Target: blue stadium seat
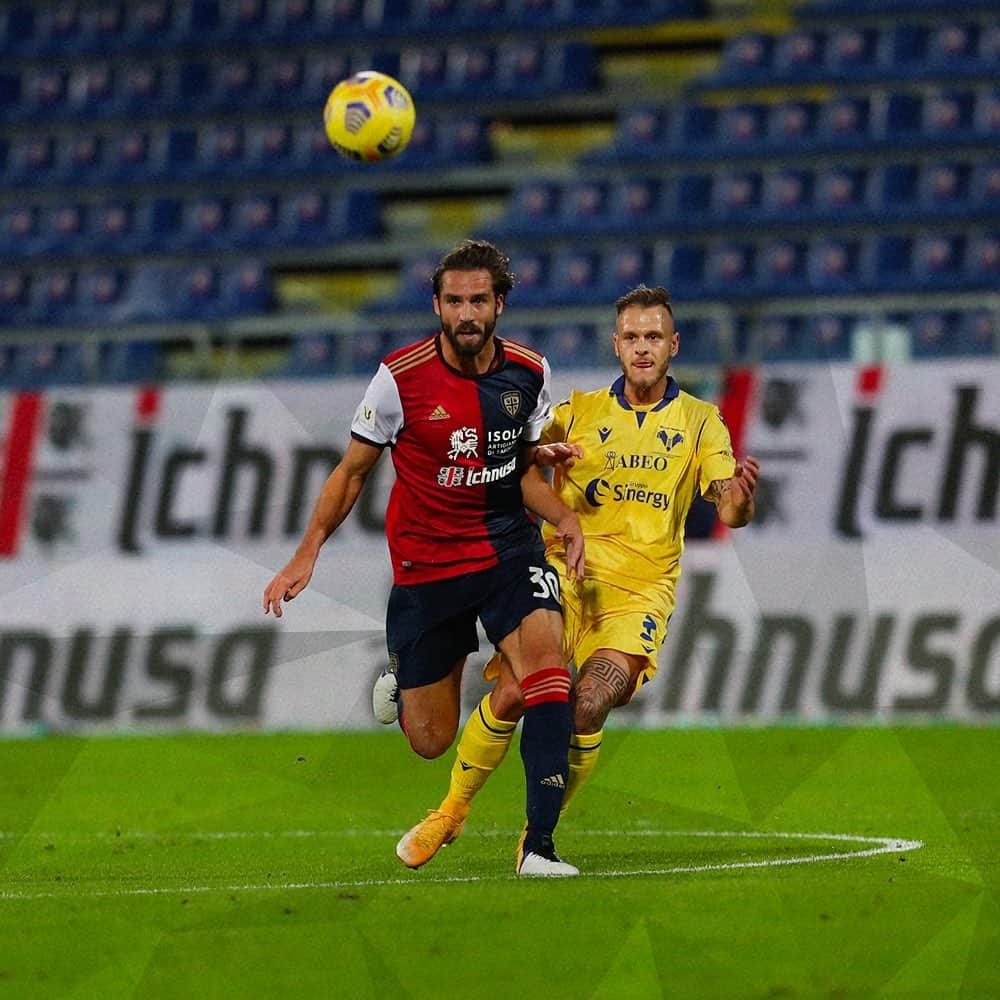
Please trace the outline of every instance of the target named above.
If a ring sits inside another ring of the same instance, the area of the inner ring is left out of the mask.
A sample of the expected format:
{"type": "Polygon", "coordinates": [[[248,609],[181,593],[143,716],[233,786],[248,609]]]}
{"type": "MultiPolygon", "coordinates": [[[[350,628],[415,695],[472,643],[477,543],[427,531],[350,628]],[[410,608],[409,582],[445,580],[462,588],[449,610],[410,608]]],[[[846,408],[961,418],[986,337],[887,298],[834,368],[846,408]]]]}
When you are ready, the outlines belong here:
{"type": "Polygon", "coordinates": [[[108,175],[114,180],[127,181],[140,181],[163,175],[165,170],[163,161],[165,157],[165,138],[161,137],[156,141],[152,132],[144,127],[129,127],[112,137],[107,162],[108,175]]]}
{"type": "Polygon", "coordinates": [[[964,282],[974,288],[980,288],[994,291],[1000,287],[1000,233],[992,231],[974,234],[969,238],[963,272],[964,282]]]}
{"type": "Polygon", "coordinates": [[[677,362],[684,365],[717,365],[722,361],[723,351],[721,335],[718,324],[715,320],[707,318],[689,319],[678,317],[676,328],[680,336],[680,344],[677,362]]]}
{"type": "Polygon", "coordinates": [[[358,330],[350,339],[349,350],[349,362],[350,370],[353,374],[370,376],[374,374],[384,356],[388,353],[388,336],[384,331],[371,329],[358,330]]]}
{"type": "Polygon", "coordinates": [[[270,40],[270,27],[267,0],[238,0],[237,3],[219,5],[219,18],[216,33],[220,41],[228,43],[235,42],[257,42],[270,40]]]}
{"type": "Polygon", "coordinates": [[[538,327],[521,324],[515,324],[509,325],[505,324],[502,336],[504,340],[513,342],[540,352],[544,353],[543,348],[544,330],[538,327]]]}
{"type": "Polygon", "coordinates": [[[36,14],[34,5],[30,3],[13,3],[0,10],[0,48],[4,53],[16,55],[29,52],[36,46],[36,14]]]}
{"type": "Polygon", "coordinates": [[[100,345],[98,363],[98,377],[102,382],[114,384],[154,383],[162,378],[164,363],[162,347],[160,341],[135,339],[130,340],[105,342],[100,345]]]}
{"type": "Polygon", "coordinates": [[[21,99],[16,111],[19,119],[33,122],[53,118],[66,116],[68,112],[69,71],[63,68],[43,65],[26,69],[21,73],[21,99]]]}
{"type": "Polygon", "coordinates": [[[759,170],[738,169],[723,171],[715,176],[712,188],[712,214],[719,219],[745,219],[760,209],[762,193],[762,176],[759,170]]]}
{"type": "Polygon", "coordinates": [[[67,325],[75,321],[77,316],[77,274],[72,268],[59,268],[38,276],[32,285],[30,315],[32,322],[44,325],[67,325]]]}
{"type": "Polygon", "coordinates": [[[62,182],[81,186],[93,182],[99,182],[107,179],[107,169],[105,153],[105,138],[101,135],[88,131],[72,137],[60,144],[57,154],[59,161],[57,171],[62,182]]]}
{"type": "Polygon", "coordinates": [[[162,322],[178,318],[172,299],[178,287],[178,276],[175,269],[159,264],[141,262],[132,267],[129,279],[128,302],[127,314],[130,322],[138,323],[147,322],[162,322]]]}
{"type": "Polygon", "coordinates": [[[273,176],[284,176],[293,172],[294,133],[290,124],[283,122],[269,122],[264,124],[249,127],[246,134],[244,164],[245,170],[256,175],[273,176]]]}
{"type": "Polygon", "coordinates": [[[826,101],[820,106],[816,132],[818,141],[824,145],[836,148],[864,147],[868,145],[873,137],[870,130],[871,120],[871,103],[868,97],[840,96],[826,101]]]}
{"type": "Polygon", "coordinates": [[[55,255],[78,255],[90,249],[87,243],[88,226],[87,207],[82,203],[73,201],[60,203],[52,206],[43,214],[41,238],[45,252],[55,255]]]}
{"type": "Polygon", "coordinates": [[[194,169],[199,177],[239,177],[245,174],[246,144],[244,128],[241,123],[223,121],[201,127],[197,133],[194,169]]]}
{"type": "Polygon", "coordinates": [[[595,304],[604,301],[601,283],[601,260],[599,252],[583,247],[574,247],[558,249],[552,256],[551,275],[549,282],[549,301],[570,304],[595,304]]]}
{"type": "Polygon", "coordinates": [[[867,249],[871,262],[870,284],[876,289],[882,291],[896,291],[911,288],[913,280],[913,239],[910,235],[890,234],[870,238],[867,249]]]}
{"type": "Polygon", "coordinates": [[[47,54],[73,54],[87,45],[84,30],[85,25],[81,13],[80,4],[69,0],[60,0],[60,2],[39,8],[35,29],[36,51],[47,54]]]}
{"type": "Polygon", "coordinates": [[[323,36],[325,25],[318,19],[315,0],[271,0],[269,7],[270,36],[276,40],[293,41],[314,40],[323,36]]]}
{"type": "Polygon", "coordinates": [[[797,221],[813,212],[813,195],[815,176],[812,170],[796,167],[782,167],[764,174],[762,187],[761,208],[763,214],[768,220],[791,222],[797,221]]]}
{"type": "Polygon", "coordinates": [[[88,26],[87,36],[91,49],[101,53],[119,51],[125,48],[125,30],[126,26],[125,5],[121,0],[104,0],[95,10],[87,9],[83,10],[83,17],[88,26]]]}
{"type": "Polygon", "coordinates": [[[831,168],[819,170],[816,177],[815,204],[818,213],[825,218],[843,220],[857,217],[866,214],[869,210],[868,184],[869,176],[867,168],[859,167],[836,166],[831,168]]]}
{"type": "Polygon", "coordinates": [[[428,309],[432,301],[433,290],[432,281],[439,258],[439,254],[428,252],[410,258],[404,263],[400,271],[400,281],[395,295],[369,304],[366,310],[370,312],[383,312],[398,309],[428,309]]]}
{"type": "Polygon", "coordinates": [[[79,279],[79,287],[77,317],[80,322],[97,325],[126,322],[131,318],[129,303],[129,274],[124,268],[114,267],[98,267],[82,273],[79,279]]]}
{"type": "Polygon", "coordinates": [[[970,199],[972,212],[995,212],[1000,206],[1000,159],[994,158],[976,164],[972,171],[970,182],[970,199]]]}
{"type": "Polygon", "coordinates": [[[769,108],[763,104],[751,102],[740,102],[723,108],[719,116],[717,133],[712,140],[729,155],[738,149],[749,148],[759,145],[766,139],[769,108]]]}
{"type": "Polygon", "coordinates": [[[632,160],[649,160],[661,158],[674,128],[674,118],[669,107],[662,105],[642,104],[627,107],[619,113],[613,141],[609,146],[592,149],[581,155],[580,162],[614,163],[632,160]]]}
{"type": "Polygon", "coordinates": [[[529,180],[516,188],[512,194],[508,208],[498,225],[494,227],[496,232],[513,233],[535,233],[551,230],[559,216],[559,205],[563,190],[563,185],[553,182],[538,180],[529,180]]]}
{"type": "MultiPolygon", "coordinates": [[[[293,246],[310,246],[325,245],[340,239],[347,238],[353,234],[331,205],[331,199],[322,188],[308,188],[281,199],[278,237],[281,242],[293,246]]],[[[359,228],[358,235],[362,235],[367,231],[359,228]]]]}
{"type": "Polygon", "coordinates": [[[819,118],[819,107],[818,101],[798,98],[778,102],[768,112],[766,144],[770,148],[784,150],[797,150],[804,149],[814,142],[819,118]]]}
{"type": "Polygon", "coordinates": [[[550,290],[550,259],[548,254],[544,252],[519,250],[511,254],[511,268],[516,277],[514,288],[511,294],[515,303],[520,306],[539,305],[547,304],[550,290]]]}
{"type": "Polygon", "coordinates": [[[810,316],[807,320],[803,338],[803,357],[811,360],[846,361],[851,359],[853,351],[853,336],[858,320],[854,315],[831,313],[821,313],[810,316]]]}
{"type": "Polygon", "coordinates": [[[330,143],[323,126],[321,122],[298,125],[294,128],[292,161],[293,165],[293,173],[305,175],[322,173],[326,174],[342,169],[345,161],[338,155],[330,143]]]}
{"type": "Polygon", "coordinates": [[[792,82],[804,82],[814,79],[825,62],[824,53],[826,41],[826,33],[820,30],[800,28],[784,32],[776,41],[772,63],[772,71],[775,77],[783,81],[792,82]]]}
{"type": "MultiPolygon", "coordinates": [[[[446,79],[444,91],[447,95],[466,99],[493,96],[498,90],[497,67],[497,51],[494,46],[486,44],[453,44],[448,47],[446,57],[446,79]]],[[[426,84],[422,80],[417,91],[422,94],[426,89],[426,84]]]]}
{"type": "Polygon", "coordinates": [[[920,173],[918,165],[913,161],[890,163],[882,167],[872,185],[871,205],[878,213],[878,217],[888,220],[912,217],[918,210],[918,188],[920,181],[920,173]]]}
{"type": "Polygon", "coordinates": [[[710,247],[706,257],[703,290],[710,295],[726,296],[730,298],[749,295],[754,291],[755,271],[755,247],[751,244],[734,240],[727,240],[710,247]]]}
{"type": "Polygon", "coordinates": [[[27,271],[6,268],[0,272],[0,327],[13,327],[28,322],[32,297],[32,277],[27,271]]]}
{"type": "Polygon", "coordinates": [[[11,186],[31,186],[44,185],[55,176],[57,164],[57,145],[54,136],[41,134],[14,135],[10,142],[5,180],[11,186]]]}
{"type": "Polygon", "coordinates": [[[615,299],[640,284],[651,284],[653,277],[653,253],[649,248],[629,242],[606,252],[601,267],[601,300],[606,303],[615,299]]]}
{"type": "Polygon", "coordinates": [[[241,247],[245,246],[256,247],[279,245],[283,244],[283,234],[279,228],[278,200],[277,196],[255,192],[246,194],[237,199],[233,205],[230,238],[232,245],[241,247]]]}
{"type": "Polygon", "coordinates": [[[715,84],[728,83],[743,85],[762,82],[769,79],[773,73],[772,60],[774,52],[775,40],[773,36],[763,32],[744,32],[728,39],[723,45],[719,69],[711,75],[715,84]]]}
{"type": "Polygon", "coordinates": [[[607,221],[609,193],[608,184],[601,181],[581,180],[572,182],[563,189],[554,223],[557,229],[570,232],[590,232],[601,228],[607,221]]]}
{"type": "MultiPolygon", "coordinates": [[[[311,331],[297,336],[293,339],[285,366],[277,374],[290,377],[303,378],[328,377],[339,372],[340,366],[339,362],[338,339],[332,334],[325,331],[311,331]]],[[[381,357],[381,352],[370,367],[363,369],[356,369],[355,374],[373,374],[381,357]]],[[[374,335],[380,347],[381,335],[374,335]]]]}
{"type": "Polygon", "coordinates": [[[596,328],[591,324],[577,324],[558,324],[540,334],[543,352],[549,360],[553,367],[568,368],[591,367],[599,363],[601,353],[596,328]]]}
{"type": "Polygon", "coordinates": [[[964,269],[966,238],[962,235],[935,231],[917,234],[913,241],[911,286],[915,289],[945,289],[958,288],[965,284],[967,276],[972,277],[964,269]]]}
{"type": "Polygon", "coordinates": [[[272,58],[264,64],[262,72],[263,79],[260,90],[260,106],[287,108],[309,104],[309,96],[306,92],[305,62],[303,56],[293,53],[272,58]]]}
{"type": "Polygon", "coordinates": [[[238,110],[258,103],[260,99],[258,87],[258,63],[253,57],[239,55],[228,58],[223,62],[212,67],[209,74],[210,80],[208,88],[201,98],[205,105],[221,110],[238,110]]]}
{"type": "Polygon", "coordinates": [[[260,314],[270,311],[274,304],[274,291],[273,278],[269,267],[262,261],[248,259],[227,267],[222,274],[220,290],[222,305],[226,315],[234,316],[260,314]]]}
{"type": "Polygon", "coordinates": [[[715,179],[711,173],[686,173],[680,175],[671,193],[669,204],[665,206],[667,216],[671,221],[680,223],[686,220],[697,221],[708,216],[711,208],[715,179]]]}
{"type": "Polygon", "coordinates": [[[824,68],[829,74],[831,79],[845,80],[869,80],[880,75],[880,44],[881,36],[878,28],[867,28],[845,25],[834,27],[829,31],[824,52],[824,68]]]}
{"type": "Polygon", "coordinates": [[[756,336],[756,349],[761,362],[766,363],[797,361],[803,360],[803,354],[805,347],[804,336],[805,320],[802,316],[773,314],[762,317],[756,336]]]}
{"type": "Polygon", "coordinates": [[[927,71],[950,76],[988,72],[997,65],[991,67],[988,59],[981,56],[980,43],[982,32],[980,25],[973,21],[957,21],[949,19],[932,27],[929,32],[925,67],[927,71]]]}
{"type": "Polygon", "coordinates": [[[108,62],[81,65],[72,71],[67,87],[66,111],[72,118],[88,118],[114,114],[116,110],[116,79],[114,70],[108,62]]]}
{"type": "Polygon", "coordinates": [[[609,196],[609,222],[612,227],[625,233],[657,228],[661,223],[664,210],[664,189],[669,182],[653,177],[631,177],[623,181],[613,184],[609,196]]]}
{"type": "MultiPolygon", "coordinates": [[[[448,115],[442,123],[439,133],[440,143],[440,152],[439,163],[451,165],[487,162],[493,157],[488,127],[482,118],[472,114],[448,115]]],[[[399,158],[401,167],[408,164],[409,147],[399,158]]]]}
{"type": "Polygon", "coordinates": [[[82,345],[78,343],[66,343],[32,342],[19,345],[14,355],[12,377],[15,384],[24,389],[37,389],[55,386],[80,385],[88,382],[88,373],[82,345]]]}
{"type": "Polygon", "coordinates": [[[973,356],[995,356],[1000,350],[1000,333],[998,333],[998,318],[995,312],[986,308],[966,310],[962,315],[958,335],[964,353],[973,356]]]}
{"type": "Polygon", "coordinates": [[[657,248],[657,275],[656,283],[667,287],[675,298],[681,300],[685,298],[692,299],[701,295],[704,283],[706,252],[704,247],[696,244],[681,244],[676,246],[662,245],[657,248]]]}
{"type": "Polygon", "coordinates": [[[974,137],[995,145],[1000,137],[1000,90],[995,89],[995,85],[989,85],[973,95],[974,105],[972,125],[974,137]]]}
{"type": "Polygon", "coordinates": [[[207,321],[234,315],[222,296],[220,267],[209,263],[197,263],[178,268],[175,272],[168,275],[168,316],[180,320],[207,321]]]}
{"type": "Polygon", "coordinates": [[[771,295],[801,295],[808,293],[808,286],[806,264],[807,258],[805,241],[779,237],[764,242],[760,245],[757,257],[756,287],[758,291],[771,295]]]}
{"type": "Polygon", "coordinates": [[[230,226],[231,200],[226,196],[204,195],[184,200],[182,207],[182,222],[174,244],[175,248],[214,250],[226,249],[234,244],[230,226]]]}
{"type": "Polygon", "coordinates": [[[825,236],[810,241],[807,253],[807,273],[810,286],[814,291],[830,294],[858,291],[862,284],[862,248],[859,240],[848,237],[825,236]]]}
{"type": "Polygon", "coordinates": [[[960,314],[957,310],[936,310],[921,310],[913,313],[909,320],[912,356],[916,359],[936,358],[952,356],[962,353],[957,334],[960,314]]]}
{"type": "Polygon", "coordinates": [[[42,213],[38,205],[16,203],[5,206],[0,212],[0,258],[24,258],[32,256],[40,252],[44,245],[42,229],[42,213]]]}
{"type": "Polygon", "coordinates": [[[965,217],[968,213],[970,198],[971,169],[968,163],[957,162],[949,160],[931,162],[921,167],[917,187],[920,214],[924,217],[965,217]]]}

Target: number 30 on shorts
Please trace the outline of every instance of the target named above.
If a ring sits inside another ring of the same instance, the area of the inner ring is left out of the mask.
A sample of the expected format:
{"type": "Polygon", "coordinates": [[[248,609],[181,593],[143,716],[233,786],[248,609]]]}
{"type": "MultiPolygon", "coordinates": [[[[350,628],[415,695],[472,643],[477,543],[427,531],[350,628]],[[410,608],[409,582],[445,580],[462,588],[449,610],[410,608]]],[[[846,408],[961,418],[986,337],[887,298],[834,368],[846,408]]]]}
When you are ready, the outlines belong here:
{"type": "Polygon", "coordinates": [[[532,593],[533,597],[545,599],[550,598],[556,601],[560,601],[560,590],[558,574],[550,567],[529,566],[530,579],[535,588],[532,593]]]}

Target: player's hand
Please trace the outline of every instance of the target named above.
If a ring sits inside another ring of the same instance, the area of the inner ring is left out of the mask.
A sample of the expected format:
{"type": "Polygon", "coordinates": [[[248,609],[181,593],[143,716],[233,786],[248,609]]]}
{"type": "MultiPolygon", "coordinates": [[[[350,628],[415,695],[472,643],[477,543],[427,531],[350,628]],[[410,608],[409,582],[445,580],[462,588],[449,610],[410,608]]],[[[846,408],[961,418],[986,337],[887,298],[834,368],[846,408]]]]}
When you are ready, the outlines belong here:
{"type": "Polygon", "coordinates": [[[568,580],[583,580],[585,573],[585,550],[583,534],[578,516],[571,511],[555,525],[555,536],[563,541],[565,549],[566,571],[568,580]]]}
{"type": "Polygon", "coordinates": [[[266,615],[272,610],[277,618],[282,617],[282,601],[291,601],[307,586],[312,576],[314,561],[307,557],[296,555],[272,580],[264,591],[263,600],[263,608],[266,615]]]}
{"type": "Polygon", "coordinates": [[[550,467],[561,466],[567,468],[572,467],[578,458],[582,458],[584,453],[581,445],[564,442],[558,442],[550,444],[536,446],[534,460],[537,465],[544,467],[550,467]]]}
{"type": "Polygon", "coordinates": [[[745,507],[754,497],[759,475],[759,462],[752,456],[748,456],[737,464],[731,479],[731,496],[734,503],[741,507],[745,507]]]}

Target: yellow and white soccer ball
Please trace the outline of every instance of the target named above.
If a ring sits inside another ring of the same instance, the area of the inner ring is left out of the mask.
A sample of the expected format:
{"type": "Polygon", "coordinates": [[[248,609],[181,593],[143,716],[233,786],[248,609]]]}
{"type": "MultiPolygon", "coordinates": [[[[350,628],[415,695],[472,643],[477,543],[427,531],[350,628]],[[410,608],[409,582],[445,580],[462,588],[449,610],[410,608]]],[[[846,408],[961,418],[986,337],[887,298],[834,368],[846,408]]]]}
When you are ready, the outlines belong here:
{"type": "Polygon", "coordinates": [[[408,145],[415,122],[415,108],[412,98],[404,86],[391,76],[375,71],[363,71],[338,83],[328,96],[323,115],[325,129],[330,142],[342,156],[361,162],[378,162],[398,154],[408,145]]]}

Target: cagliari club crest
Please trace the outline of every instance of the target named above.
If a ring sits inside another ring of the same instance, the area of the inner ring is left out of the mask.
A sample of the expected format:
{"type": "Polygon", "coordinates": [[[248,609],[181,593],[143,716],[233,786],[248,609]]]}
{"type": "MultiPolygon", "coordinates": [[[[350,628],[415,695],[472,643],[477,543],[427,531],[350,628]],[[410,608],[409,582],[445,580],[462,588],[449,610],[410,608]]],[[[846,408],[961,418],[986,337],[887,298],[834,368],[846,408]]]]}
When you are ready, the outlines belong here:
{"type": "Polygon", "coordinates": [[[521,406],[521,396],[519,392],[515,391],[508,391],[501,394],[501,401],[506,411],[512,417],[516,416],[521,406]]]}

